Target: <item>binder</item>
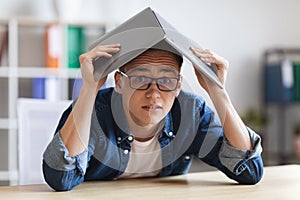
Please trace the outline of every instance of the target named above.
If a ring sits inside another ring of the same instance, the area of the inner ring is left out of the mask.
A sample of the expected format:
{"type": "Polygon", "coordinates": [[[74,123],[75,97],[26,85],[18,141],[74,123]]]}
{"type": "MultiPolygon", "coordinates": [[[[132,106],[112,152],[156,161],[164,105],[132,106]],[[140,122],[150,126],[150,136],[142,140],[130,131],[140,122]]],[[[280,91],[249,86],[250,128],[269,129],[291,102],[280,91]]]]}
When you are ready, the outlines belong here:
{"type": "Polygon", "coordinates": [[[82,83],[82,78],[78,78],[74,79],[70,79],[69,82],[69,91],[68,89],[69,93],[69,99],[70,99],[74,100],[78,98],[80,91],[83,81],[82,83]]]}
{"type": "Polygon", "coordinates": [[[45,78],[34,78],[32,81],[32,97],[38,99],[45,99],[45,78]]]}
{"type": "Polygon", "coordinates": [[[86,44],[85,41],[84,32],[84,28],[79,26],[75,26],[69,25],[68,28],[67,32],[69,33],[67,34],[68,40],[68,67],[71,68],[80,68],[79,56],[83,53],[84,53],[86,44]]]}
{"type": "Polygon", "coordinates": [[[45,86],[44,84],[45,92],[45,99],[49,100],[50,101],[59,101],[61,99],[61,95],[60,84],[59,78],[55,77],[49,77],[45,79],[45,86]]]}
{"type": "Polygon", "coordinates": [[[8,30],[7,26],[0,26],[0,66],[3,66],[8,65],[8,30]]]}
{"type": "Polygon", "coordinates": [[[59,64],[59,60],[62,54],[62,43],[61,45],[62,40],[61,39],[61,35],[62,35],[60,26],[57,24],[50,24],[52,25],[47,26],[46,30],[45,43],[45,50],[46,66],[49,68],[58,68],[59,64]]]}
{"type": "Polygon", "coordinates": [[[294,99],[293,97],[294,101],[295,101],[299,102],[300,100],[300,63],[298,62],[299,63],[295,63],[293,64],[294,80],[293,95],[294,99]]]}
{"type": "Polygon", "coordinates": [[[274,63],[270,63],[265,66],[264,78],[265,82],[265,101],[267,102],[282,103],[289,102],[293,101],[293,87],[294,83],[293,78],[293,68],[289,69],[287,63],[284,63],[287,61],[282,61],[284,62],[274,63]]]}

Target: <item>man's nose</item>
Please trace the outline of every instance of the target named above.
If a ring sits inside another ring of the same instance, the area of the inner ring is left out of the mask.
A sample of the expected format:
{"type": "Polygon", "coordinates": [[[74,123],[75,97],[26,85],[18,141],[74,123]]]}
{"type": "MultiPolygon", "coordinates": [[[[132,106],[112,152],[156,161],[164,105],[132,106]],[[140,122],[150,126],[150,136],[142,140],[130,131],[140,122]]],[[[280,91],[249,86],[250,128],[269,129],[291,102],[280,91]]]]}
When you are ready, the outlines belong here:
{"type": "Polygon", "coordinates": [[[147,90],[146,95],[147,98],[156,98],[160,97],[160,91],[158,87],[157,88],[157,84],[152,82],[151,84],[150,82],[150,86],[147,90]]]}

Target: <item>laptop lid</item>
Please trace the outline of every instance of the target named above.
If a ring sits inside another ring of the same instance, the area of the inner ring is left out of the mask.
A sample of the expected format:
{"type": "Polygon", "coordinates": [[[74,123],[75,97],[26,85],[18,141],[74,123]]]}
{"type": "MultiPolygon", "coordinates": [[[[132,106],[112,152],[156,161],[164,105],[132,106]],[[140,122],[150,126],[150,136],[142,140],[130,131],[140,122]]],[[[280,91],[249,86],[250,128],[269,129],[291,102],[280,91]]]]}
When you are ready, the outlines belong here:
{"type": "Polygon", "coordinates": [[[201,48],[198,44],[180,33],[171,25],[157,13],[148,7],[101,37],[88,48],[91,49],[99,45],[119,43],[121,44],[121,48],[119,52],[113,55],[113,57],[108,59],[103,57],[95,59],[93,62],[94,66],[94,79],[98,80],[107,75],[111,72],[119,68],[145,51],[150,48],[159,48],[179,54],[185,57],[203,74],[216,83],[219,87],[223,87],[219,79],[214,70],[210,66],[203,62],[191,52],[190,47],[201,48]]]}

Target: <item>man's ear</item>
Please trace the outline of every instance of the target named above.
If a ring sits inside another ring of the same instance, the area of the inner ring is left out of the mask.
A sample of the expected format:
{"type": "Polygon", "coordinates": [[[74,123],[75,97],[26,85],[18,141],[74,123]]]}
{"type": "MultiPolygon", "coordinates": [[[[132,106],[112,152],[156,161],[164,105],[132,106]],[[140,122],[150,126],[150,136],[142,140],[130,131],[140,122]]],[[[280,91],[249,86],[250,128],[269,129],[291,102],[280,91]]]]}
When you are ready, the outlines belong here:
{"type": "Polygon", "coordinates": [[[115,88],[117,92],[121,94],[122,92],[122,76],[119,72],[115,72],[114,76],[115,84],[115,88]]]}

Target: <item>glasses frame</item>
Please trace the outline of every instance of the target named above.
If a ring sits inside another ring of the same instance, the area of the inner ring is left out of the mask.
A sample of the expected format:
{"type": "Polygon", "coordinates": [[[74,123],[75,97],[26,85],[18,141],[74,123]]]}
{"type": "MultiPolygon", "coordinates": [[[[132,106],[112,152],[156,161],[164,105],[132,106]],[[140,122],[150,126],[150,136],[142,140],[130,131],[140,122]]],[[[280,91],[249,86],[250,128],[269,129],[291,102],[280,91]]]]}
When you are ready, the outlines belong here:
{"type": "Polygon", "coordinates": [[[141,90],[148,90],[153,83],[154,81],[156,85],[159,90],[164,92],[168,92],[175,91],[177,89],[180,78],[180,73],[176,78],[174,77],[165,77],[157,78],[153,78],[146,76],[140,76],[140,77],[143,77],[151,79],[151,81],[147,86],[147,87],[142,89],[140,88],[136,88],[132,87],[131,80],[132,77],[139,77],[139,76],[132,76],[126,74],[126,73],[119,70],[118,73],[119,73],[123,76],[129,79],[129,84],[131,89],[139,90],[143,91],[141,90]],[[167,90],[163,89],[160,88],[160,84],[158,84],[158,80],[163,78],[177,79],[175,80],[177,80],[175,88],[171,90],[167,90]]]}

